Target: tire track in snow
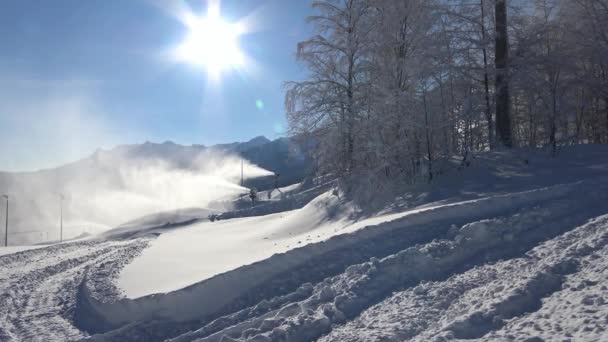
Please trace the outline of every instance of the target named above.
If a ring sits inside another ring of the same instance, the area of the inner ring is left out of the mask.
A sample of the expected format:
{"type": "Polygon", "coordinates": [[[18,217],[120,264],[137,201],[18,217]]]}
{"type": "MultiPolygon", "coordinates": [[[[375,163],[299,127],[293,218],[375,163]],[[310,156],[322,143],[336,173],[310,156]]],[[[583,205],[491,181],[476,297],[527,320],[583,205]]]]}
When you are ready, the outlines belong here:
{"type": "Polygon", "coordinates": [[[69,243],[53,245],[44,248],[28,250],[8,255],[0,256],[0,268],[2,271],[0,274],[0,289],[4,289],[1,286],[9,279],[39,267],[39,263],[43,262],[48,264],[57,263],[64,259],[83,254],[83,248],[88,248],[89,242],[75,242],[69,243]]]}
{"type": "Polygon", "coordinates": [[[8,277],[4,277],[0,286],[3,290],[0,299],[0,341],[30,341],[73,340],[87,336],[72,324],[72,315],[76,300],[77,288],[87,268],[95,269],[99,265],[108,262],[123,263],[144,247],[141,241],[130,241],[128,242],[89,242],[59,245],[51,247],[48,251],[35,250],[33,255],[26,255],[27,251],[3,257],[3,262],[11,271],[8,277]],[[15,265],[11,266],[11,256],[15,261],[15,265]],[[17,272],[22,266],[22,272],[17,272]]]}

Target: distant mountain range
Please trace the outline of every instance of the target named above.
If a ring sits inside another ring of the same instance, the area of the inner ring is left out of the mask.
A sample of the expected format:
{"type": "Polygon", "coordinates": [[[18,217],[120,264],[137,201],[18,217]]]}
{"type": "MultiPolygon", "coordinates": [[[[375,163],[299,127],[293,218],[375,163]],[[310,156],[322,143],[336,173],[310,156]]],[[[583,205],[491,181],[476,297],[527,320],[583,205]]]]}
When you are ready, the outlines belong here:
{"type": "Polygon", "coordinates": [[[137,163],[151,160],[162,161],[177,169],[194,169],[200,161],[201,155],[215,152],[240,156],[252,163],[270,171],[281,175],[279,181],[281,186],[292,184],[301,180],[311,171],[311,161],[301,143],[289,138],[280,138],[272,141],[263,136],[259,136],[245,142],[238,142],[208,146],[195,144],[190,146],[182,145],[169,141],[162,143],[146,142],[142,144],[121,145],[109,150],[100,149],[88,157],[59,167],[29,172],[0,172],[0,191],[6,191],[12,188],[11,182],[18,180],[31,180],[42,177],[53,183],[59,188],[67,182],[73,182],[78,179],[85,181],[97,177],[99,173],[107,173],[111,169],[119,167],[118,163],[125,161],[137,163]]]}
{"type": "MultiPolygon", "coordinates": [[[[196,168],[195,164],[199,162],[198,158],[202,153],[217,152],[241,156],[246,160],[265,169],[280,175],[278,179],[279,186],[289,185],[300,181],[311,172],[311,161],[302,144],[288,138],[280,138],[272,141],[263,136],[258,136],[246,142],[238,142],[208,146],[199,145],[184,146],[168,141],[161,144],[148,142],[137,145],[125,145],[106,152],[98,152],[93,157],[100,154],[109,155],[111,160],[113,154],[117,152],[122,156],[127,156],[132,160],[150,159],[163,160],[178,168],[196,168]]],[[[249,187],[253,186],[259,189],[266,189],[275,185],[273,177],[246,180],[245,185],[249,187]]]]}
{"type": "MultiPolygon", "coordinates": [[[[202,206],[221,192],[206,183],[202,185],[196,174],[227,168],[233,176],[231,182],[239,182],[233,175],[240,174],[240,158],[278,175],[278,185],[283,186],[299,182],[310,173],[312,164],[303,146],[290,138],[280,138],[272,141],[261,136],[248,141],[208,146],[198,145],[184,146],[169,141],[162,143],[146,142],[142,144],[122,145],[109,150],[98,150],[89,157],[55,168],[31,172],[0,172],[0,194],[7,193],[10,199],[10,209],[9,222],[14,234],[30,234],[22,232],[34,232],[35,238],[20,238],[24,241],[53,239],[39,232],[59,225],[60,194],[65,195],[64,214],[71,226],[112,226],[133,218],[169,208],[174,209],[185,205],[202,206]],[[197,197],[183,199],[184,193],[194,193],[197,197]]],[[[247,179],[244,185],[262,190],[274,187],[274,175],[255,179],[247,179]]],[[[0,210],[0,218],[4,219],[4,210],[0,210]]],[[[3,228],[0,236],[4,237],[3,228]]]]}
{"type": "MultiPolygon", "coordinates": [[[[161,144],[148,142],[136,145],[123,145],[109,151],[98,151],[92,158],[99,158],[100,154],[110,157],[117,152],[122,156],[127,156],[133,160],[150,159],[163,160],[178,168],[195,168],[198,161],[197,157],[204,153],[217,152],[240,156],[252,163],[272,172],[280,174],[279,181],[280,186],[292,184],[301,180],[310,172],[311,162],[301,143],[296,143],[293,139],[285,138],[280,138],[272,141],[263,136],[258,136],[248,141],[214,145],[208,147],[201,145],[184,146],[168,141],[161,144]]],[[[255,184],[256,180],[248,180],[249,183],[255,184]]],[[[267,187],[260,184],[261,189],[267,187]]]]}

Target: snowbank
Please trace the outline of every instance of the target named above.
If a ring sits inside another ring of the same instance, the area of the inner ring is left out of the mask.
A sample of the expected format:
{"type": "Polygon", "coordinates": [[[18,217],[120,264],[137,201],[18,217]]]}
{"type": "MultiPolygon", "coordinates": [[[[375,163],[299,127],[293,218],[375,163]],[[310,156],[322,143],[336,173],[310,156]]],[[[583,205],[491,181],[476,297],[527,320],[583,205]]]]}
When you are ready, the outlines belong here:
{"type": "Polygon", "coordinates": [[[160,236],[136,259],[122,271],[118,284],[128,298],[135,298],[155,293],[163,293],[177,290],[225,272],[307,244],[321,241],[339,233],[351,224],[348,207],[342,207],[336,197],[327,193],[320,196],[301,209],[270,215],[192,224],[181,229],[166,232],[160,236]]]}
{"type": "MultiPolygon", "coordinates": [[[[566,233],[539,245],[521,257],[484,264],[454,275],[444,280],[431,281],[397,292],[366,310],[356,319],[334,330],[320,341],[340,341],[401,340],[424,341],[459,339],[493,341],[515,340],[520,341],[560,341],[569,338],[574,341],[602,341],[606,339],[605,318],[608,313],[608,306],[604,305],[606,297],[606,287],[602,284],[608,277],[608,215],[603,215],[566,233]]],[[[539,228],[546,231],[552,229],[543,219],[539,228]]]]}

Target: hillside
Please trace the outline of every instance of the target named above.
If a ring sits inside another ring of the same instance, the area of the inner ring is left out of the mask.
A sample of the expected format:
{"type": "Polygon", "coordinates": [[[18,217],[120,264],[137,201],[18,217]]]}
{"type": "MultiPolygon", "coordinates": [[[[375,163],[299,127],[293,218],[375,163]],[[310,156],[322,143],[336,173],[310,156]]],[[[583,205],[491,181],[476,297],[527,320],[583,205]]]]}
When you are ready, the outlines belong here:
{"type": "MultiPolygon", "coordinates": [[[[412,189],[384,209],[370,214],[331,192],[322,194],[303,207],[266,215],[235,218],[213,222],[195,221],[149,229],[156,217],[149,217],[139,229],[136,222],[125,236],[121,231],[86,240],[0,256],[4,271],[0,284],[19,301],[2,300],[0,335],[7,340],[35,340],[41,336],[63,339],[173,341],[347,341],[543,340],[602,341],[606,339],[606,264],[608,260],[608,151],[604,145],[567,147],[557,159],[541,151],[476,153],[469,166],[461,169],[459,159],[445,169],[445,176],[430,184],[412,189]]],[[[303,191],[298,186],[285,191],[303,191]]]]}

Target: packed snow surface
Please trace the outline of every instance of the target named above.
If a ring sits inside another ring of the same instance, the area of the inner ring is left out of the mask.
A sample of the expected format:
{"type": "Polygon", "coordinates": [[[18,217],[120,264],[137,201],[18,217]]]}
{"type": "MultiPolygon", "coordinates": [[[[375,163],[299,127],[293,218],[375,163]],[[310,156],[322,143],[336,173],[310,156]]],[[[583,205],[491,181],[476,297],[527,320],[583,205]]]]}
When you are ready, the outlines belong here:
{"type": "Polygon", "coordinates": [[[4,247],[0,248],[0,256],[17,253],[19,252],[46,247],[43,245],[33,245],[31,246],[12,246],[4,247]]]}
{"type": "Polygon", "coordinates": [[[301,209],[263,216],[242,218],[212,222],[207,221],[163,234],[156,239],[141,255],[123,269],[117,283],[127,297],[134,298],[156,293],[162,293],[176,290],[248,264],[265,259],[275,254],[284,253],[292,249],[325,240],[335,235],[353,232],[363,227],[393,220],[425,209],[419,209],[406,212],[380,215],[375,217],[354,221],[352,208],[348,206],[341,206],[338,198],[326,192],[301,209]]]}
{"type": "Polygon", "coordinates": [[[129,241],[80,241],[24,250],[16,252],[11,247],[13,253],[0,256],[0,341],[57,341],[78,339],[89,335],[74,326],[74,312],[77,301],[77,290],[87,271],[97,276],[89,283],[96,296],[105,300],[111,300],[119,297],[119,293],[112,281],[119,269],[145,247],[147,240],[131,240],[129,241]]]}

